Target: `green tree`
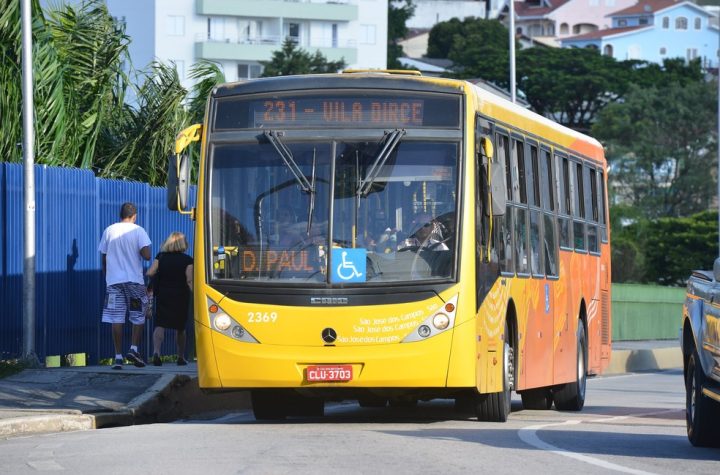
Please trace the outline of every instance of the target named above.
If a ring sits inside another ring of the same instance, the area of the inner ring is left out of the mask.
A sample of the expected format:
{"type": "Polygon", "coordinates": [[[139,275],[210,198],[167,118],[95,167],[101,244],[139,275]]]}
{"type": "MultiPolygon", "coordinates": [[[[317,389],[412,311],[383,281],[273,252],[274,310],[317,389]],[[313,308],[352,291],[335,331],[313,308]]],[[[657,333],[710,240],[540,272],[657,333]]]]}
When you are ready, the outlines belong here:
{"type": "Polygon", "coordinates": [[[464,27],[467,22],[471,21],[469,18],[462,21],[457,18],[453,18],[447,21],[440,22],[434,25],[429,32],[427,52],[426,55],[430,58],[438,58],[447,59],[453,46],[455,40],[455,36],[463,34],[464,27]]]}
{"type": "Polygon", "coordinates": [[[435,25],[430,33],[428,48],[428,56],[447,58],[453,61],[454,65],[451,76],[459,78],[480,78],[506,88],[509,86],[509,32],[499,21],[487,20],[471,17],[461,21],[455,19],[435,25]]]}
{"type": "MultiPolygon", "coordinates": [[[[46,17],[35,0],[32,4],[36,158],[36,164],[90,168],[101,177],[128,178],[161,185],[165,181],[166,161],[176,133],[189,123],[189,114],[196,120],[201,117],[208,94],[214,85],[225,80],[217,68],[202,63],[190,73],[200,81],[190,94],[181,86],[174,65],[153,64],[147,71],[134,71],[126,53],[130,40],[110,16],[103,0],[84,2],[77,8],[65,5],[60,10],[50,10],[46,17]],[[130,73],[144,76],[145,80],[139,88],[131,84],[123,70],[123,61],[130,66],[130,73]],[[125,102],[128,96],[135,98],[132,106],[125,102]],[[190,112],[183,106],[189,100],[190,112]]],[[[21,109],[22,95],[19,78],[21,74],[20,0],[0,0],[0,83],[3,92],[0,96],[0,115],[3,121],[3,133],[0,137],[0,156],[6,161],[20,161],[23,153],[16,144],[22,141],[21,109]]]]}
{"type": "Polygon", "coordinates": [[[612,270],[611,281],[618,283],[642,283],[646,281],[643,245],[646,221],[635,208],[625,205],[615,205],[610,207],[611,251],[612,270]]]}
{"type": "Polygon", "coordinates": [[[716,192],[716,178],[709,171],[715,168],[717,144],[716,86],[710,83],[688,82],[687,84],[673,83],[665,87],[640,88],[634,85],[623,101],[608,105],[600,114],[592,134],[605,142],[611,167],[611,182],[615,195],[622,201],[639,209],[644,217],[686,216],[708,208],[716,192]]]}
{"type": "Polygon", "coordinates": [[[399,62],[399,58],[404,55],[402,46],[398,42],[408,34],[407,22],[413,15],[415,10],[415,6],[411,0],[388,0],[388,23],[387,46],[387,69],[404,69],[404,66],[399,62]]]}
{"type": "Polygon", "coordinates": [[[262,63],[264,67],[263,77],[281,76],[303,74],[333,73],[343,69],[346,65],[344,59],[337,61],[328,61],[318,50],[313,55],[297,46],[296,42],[290,38],[286,38],[282,45],[281,49],[274,52],[271,61],[262,63]]]}
{"type": "Polygon", "coordinates": [[[632,71],[632,83],[640,87],[666,87],[672,84],[679,84],[698,83],[704,81],[704,73],[702,67],[700,57],[689,62],[682,58],[665,58],[662,64],[653,63],[645,61],[633,60],[629,60],[624,62],[632,71]]]}
{"type": "MultiPolygon", "coordinates": [[[[60,11],[52,12],[46,20],[37,1],[33,1],[33,52],[36,152],[36,162],[49,165],[77,166],[87,168],[92,166],[95,143],[101,133],[102,122],[118,104],[119,94],[124,78],[119,63],[126,57],[129,40],[112,20],[102,2],[85,3],[77,10],[68,6],[60,11]]],[[[0,115],[3,121],[3,133],[0,139],[0,156],[9,161],[20,161],[23,153],[16,145],[22,138],[21,112],[22,104],[21,75],[20,0],[0,0],[0,80],[3,92],[0,102],[0,115]]]]}
{"type": "Polygon", "coordinates": [[[705,211],[688,217],[678,218],[662,218],[649,222],[646,228],[643,246],[645,257],[645,272],[647,281],[660,284],[673,286],[684,285],[692,270],[699,269],[712,269],[714,261],[718,254],[718,216],[716,211],[705,211]]]}
{"type": "Polygon", "coordinates": [[[623,95],[627,90],[632,72],[630,66],[618,62],[593,50],[573,48],[549,48],[535,47],[520,51],[518,55],[517,68],[518,88],[524,92],[533,110],[562,124],[580,131],[587,133],[600,110],[623,95]]]}

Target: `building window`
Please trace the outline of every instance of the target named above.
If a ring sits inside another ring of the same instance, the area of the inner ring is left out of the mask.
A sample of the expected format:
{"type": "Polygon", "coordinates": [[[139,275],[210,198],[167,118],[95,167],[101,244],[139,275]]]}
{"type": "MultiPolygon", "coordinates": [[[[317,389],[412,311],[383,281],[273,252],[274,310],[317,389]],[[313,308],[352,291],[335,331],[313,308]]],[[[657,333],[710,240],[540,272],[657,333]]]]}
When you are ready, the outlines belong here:
{"type": "Polygon", "coordinates": [[[605,0],[605,5],[609,7],[611,7],[615,6],[615,0],[605,0]]]}
{"type": "Polygon", "coordinates": [[[331,28],[332,40],[332,47],[337,49],[338,45],[338,25],[336,24],[332,24],[331,28]]]}
{"type": "Polygon", "coordinates": [[[627,26],[627,20],[625,19],[621,19],[619,20],[618,21],[618,27],[623,27],[627,26]]]}
{"type": "Polygon", "coordinates": [[[376,25],[360,25],[360,33],[359,44],[368,44],[372,45],[376,44],[376,25]]]}
{"type": "Polygon", "coordinates": [[[217,41],[221,41],[225,40],[224,35],[224,18],[207,18],[207,34],[209,40],[217,41]]]}
{"type": "Polygon", "coordinates": [[[643,17],[639,18],[639,24],[642,25],[647,25],[649,21],[650,20],[646,17],[643,17]]]}
{"type": "Polygon", "coordinates": [[[669,29],[669,17],[663,17],[662,22],[662,28],[665,29],[669,29]]]}
{"type": "Polygon", "coordinates": [[[701,19],[700,17],[696,17],[694,20],[694,27],[696,30],[700,30],[701,28],[701,19]]]}
{"type": "Polygon", "coordinates": [[[678,30],[687,30],[688,26],[688,23],[687,18],[683,17],[677,17],[675,21],[675,29],[678,30]]]}
{"type": "Polygon", "coordinates": [[[562,23],[560,26],[560,35],[567,35],[569,32],[569,27],[567,23],[562,23]]]}
{"type": "Polygon", "coordinates": [[[289,23],[288,26],[288,36],[295,44],[299,44],[300,40],[300,24],[298,23],[289,23]]]}
{"type": "Polygon", "coordinates": [[[698,57],[698,53],[696,48],[688,48],[686,51],[686,57],[688,61],[690,61],[698,57]]]}
{"type": "Polygon", "coordinates": [[[184,17],[175,15],[168,15],[166,19],[166,31],[167,35],[172,36],[184,36],[184,17]]]}
{"type": "Polygon", "coordinates": [[[611,57],[613,56],[613,46],[609,44],[607,45],[605,45],[603,52],[604,55],[611,57]]]}
{"type": "Polygon", "coordinates": [[[666,55],[667,53],[666,47],[661,47],[659,51],[659,54],[662,55],[666,55]]]}
{"type": "Polygon", "coordinates": [[[260,77],[262,73],[262,66],[258,64],[238,64],[238,79],[251,79],[260,77]]]}

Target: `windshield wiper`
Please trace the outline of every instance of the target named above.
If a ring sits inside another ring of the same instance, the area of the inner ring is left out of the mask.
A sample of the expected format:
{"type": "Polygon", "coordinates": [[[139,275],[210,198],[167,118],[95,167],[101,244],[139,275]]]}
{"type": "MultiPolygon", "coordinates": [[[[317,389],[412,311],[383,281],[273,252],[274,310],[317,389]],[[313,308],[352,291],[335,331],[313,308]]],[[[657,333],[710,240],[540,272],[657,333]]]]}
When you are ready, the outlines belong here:
{"type": "Polygon", "coordinates": [[[313,149],[313,154],[312,167],[310,187],[311,191],[310,194],[308,214],[308,220],[307,228],[306,232],[309,238],[310,234],[315,204],[315,193],[316,171],[316,149],[313,149]]]}
{"type": "Polygon", "coordinates": [[[283,142],[279,139],[284,133],[274,130],[264,131],[264,135],[273,146],[281,157],[301,187],[304,192],[312,194],[314,193],[314,184],[310,183],[297,164],[294,159],[291,152],[283,142]]]}
{"type": "Polygon", "coordinates": [[[402,137],[406,133],[406,129],[396,129],[384,136],[384,142],[373,162],[364,179],[361,180],[356,193],[360,196],[364,196],[368,194],[374,182],[381,170],[387,160],[399,143],[402,137]]]}

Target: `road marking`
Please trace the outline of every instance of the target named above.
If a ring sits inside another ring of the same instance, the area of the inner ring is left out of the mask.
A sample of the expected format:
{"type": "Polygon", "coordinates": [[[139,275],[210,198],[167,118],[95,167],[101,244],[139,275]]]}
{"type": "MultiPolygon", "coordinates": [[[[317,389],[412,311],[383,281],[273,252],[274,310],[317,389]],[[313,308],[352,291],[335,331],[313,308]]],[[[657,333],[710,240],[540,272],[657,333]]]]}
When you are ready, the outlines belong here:
{"type": "Polygon", "coordinates": [[[66,470],[62,466],[53,460],[48,460],[44,461],[35,461],[27,462],[29,466],[33,468],[38,471],[61,471],[66,470]]]}
{"type": "MultiPolygon", "coordinates": [[[[585,455],[561,449],[541,440],[537,435],[538,430],[550,427],[574,425],[579,424],[586,421],[578,420],[572,420],[560,423],[544,424],[525,427],[520,429],[518,432],[520,439],[529,445],[552,453],[577,460],[609,470],[638,475],[654,475],[653,472],[648,472],[634,469],[585,455]]],[[[621,416],[625,418],[631,416],[621,416]]]]}

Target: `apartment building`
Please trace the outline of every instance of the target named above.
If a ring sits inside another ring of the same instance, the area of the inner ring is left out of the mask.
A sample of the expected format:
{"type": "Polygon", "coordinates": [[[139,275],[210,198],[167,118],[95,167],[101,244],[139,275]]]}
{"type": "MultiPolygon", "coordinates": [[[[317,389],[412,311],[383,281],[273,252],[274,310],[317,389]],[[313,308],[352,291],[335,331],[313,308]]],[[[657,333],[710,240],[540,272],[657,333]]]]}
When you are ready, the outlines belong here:
{"type": "Polygon", "coordinates": [[[287,36],[302,48],[313,54],[317,49],[329,60],[344,59],[349,68],[385,68],[387,52],[387,0],[106,0],[110,13],[126,25],[126,33],[133,39],[129,50],[134,67],[141,69],[154,60],[175,63],[185,87],[193,83],[188,77],[191,65],[202,59],[211,60],[221,64],[228,81],[257,77],[262,73],[262,61],[268,61],[287,36]]]}

